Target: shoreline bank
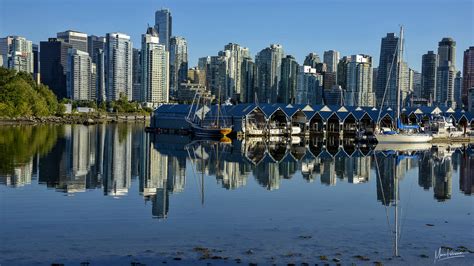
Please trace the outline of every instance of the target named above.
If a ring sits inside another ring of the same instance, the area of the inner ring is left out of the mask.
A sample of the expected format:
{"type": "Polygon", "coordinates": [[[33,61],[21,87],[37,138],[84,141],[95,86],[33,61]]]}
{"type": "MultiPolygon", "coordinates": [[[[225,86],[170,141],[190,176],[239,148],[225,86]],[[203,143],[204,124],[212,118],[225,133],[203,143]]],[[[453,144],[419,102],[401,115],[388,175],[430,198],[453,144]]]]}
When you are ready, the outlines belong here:
{"type": "Polygon", "coordinates": [[[38,117],[24,117],[12,118],[0,117],[0,125],[23,125],[46,124],[84,124],[88,125],[100,123],[111,122],[146,122],[150,120],[150,115],[144,114],[103,114],[101,115],[96,114],[92,115],[68,115],[60,116],[38,117]]]}

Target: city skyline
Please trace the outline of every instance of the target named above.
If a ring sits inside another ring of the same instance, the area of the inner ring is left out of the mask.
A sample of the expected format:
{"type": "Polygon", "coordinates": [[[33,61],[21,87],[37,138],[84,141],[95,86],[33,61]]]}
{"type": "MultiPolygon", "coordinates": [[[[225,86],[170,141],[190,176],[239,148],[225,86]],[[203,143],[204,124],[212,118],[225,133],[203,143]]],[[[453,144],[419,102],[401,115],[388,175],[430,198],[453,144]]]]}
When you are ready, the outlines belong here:
{"type": "MultiPolygon", "coordinates": [[[[338,50],[341,55],[364,54],[371,55],[374,59],[373,65],[377,67],[380,50],[380,39],[389,32],[398,32],[398,24],[403,24],[406,30],[406,60],[411,68],[421,72],[421,56],[431,50],[436,50],[438,42],[445,37],[452,37],[457,44],[456,58],[462,58],[463,51],[472,45],[472,26],[473,16],[471,11],[473,3],[461,0],[451,5],[446,5],[441,1],[406,1],[379,4],[371,0],[354,3],[346,3],[342,1],[316,6],[316,9],[307,8],[309,1],[284,1],[263,1],[256,3],[246,0],[235,3],[211,0],[195,3],[183,0],[178,2],[164,1],[158,4],[147,1],[114,3],[114,12],[106,12],[111,3],[107,0],[94,5],[94,10],[85,5],[74,5],[75,12],[66,12],[76,0],[71,0],[66,3],[50,0],[51,5],[24,0],[20,1],[7,1],[2,2],[0,27],[2,36],[11,35],[23,36],[37,44],[60,32],[72,29],[92,35],[104,35],[108,32],[122,32],[130,36],[134,47],[139,47],[143,25],[153,25],[155,11],[161,8],[169,8],[173,16],[173,35],[185,37],[189,43],[189,67],[197,65],[198,58],[215,54],[225,45],[230,42],[249,48],[252,58],[259,51],[272,43],[281,44],[286,54],[293,55],[300,63],[308,53],[315,52],[322,58],[325,50],[338,50]],[[284,12],[294,15],[297,19],[275,20],[273,14],[284,12]],[[57,13],[51,18],[37,20],[32,12],[57,13]],[[25,19],[10,23],[18,12],[23,12],[25,19]],[[431,18],[452,13],[449,20],[441,19],[435,21],[431,18]],[[339,19],[340,10],[348,10],[343,20],[339,19]],[[391,14],[404,14],[397,16],[386,16],[385,12],[389,9],[391,14]],[[240,11],[246,14],[243,20],[238,16],[240,11]],[[26,3],[33,8],[27,10],[23,8],[26,3]],[[237,15],[235,20],[228,19],[231,14],[237,15]],[[360,11],[364,11],[367,16],[360,16],[360,11]],[[346,23],[357,18],[355,23],[346,23]],[[31,25],[36,25],[35,30],[31,30],[31,25]],[[314,25],[314,29],[310,27],[300,25],[314,25]]],[[[456,70],[462,70],[462,60],[456,60],[456,70]]]]}

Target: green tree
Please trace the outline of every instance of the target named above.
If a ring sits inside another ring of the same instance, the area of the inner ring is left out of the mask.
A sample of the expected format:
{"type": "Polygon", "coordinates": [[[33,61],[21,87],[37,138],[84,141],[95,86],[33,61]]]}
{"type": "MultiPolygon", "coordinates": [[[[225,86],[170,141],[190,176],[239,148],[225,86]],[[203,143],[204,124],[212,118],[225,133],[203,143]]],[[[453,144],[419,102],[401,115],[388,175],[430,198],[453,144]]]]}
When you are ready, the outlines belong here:
{"type": "Polygon", "coordinates": [[[9,117],[32,116],[38,117],[62,114],[64,111],[64,106],[58,103],[57,97],[54,94],[47,86],[41,84],[37,85],[29,73],[21,72],[18,73],[14,70],[7,69],[0,67],[0,117],[9,117]]]}

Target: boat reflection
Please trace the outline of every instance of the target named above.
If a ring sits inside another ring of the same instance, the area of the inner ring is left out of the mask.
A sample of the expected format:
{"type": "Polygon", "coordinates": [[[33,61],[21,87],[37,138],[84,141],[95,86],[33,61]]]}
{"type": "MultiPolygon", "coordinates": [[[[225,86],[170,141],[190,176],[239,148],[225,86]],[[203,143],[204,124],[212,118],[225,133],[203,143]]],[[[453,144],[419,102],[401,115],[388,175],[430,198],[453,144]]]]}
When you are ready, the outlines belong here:
{"type": "MultiPolygon", "coordinates": [[[[415,146],[359,146],[346,139],[317,137],[293,139],[279,138],[270,140],[259,138],[240,141],[225,139],[221,141],[198,140],[194,141],[185,136],[155,135],[144,132],[142,125],[124,124],[104,124],[92,126],[77,125],[41,128],[36,128],[36,136],[48,136],[43,139],[35,140],[35,149],[21,154],[13,150],[27,150],[29,140],[20,134],[31,134],[30,130],[10,128],[15,132],[0,140],[6,151],[11,151],[7,156],[10,160],[3,160],[0,166],[0,183],[12,187],[17,187],[37,183],[67,195],[94,190],[102,190],[105,196],[119,198],[131,194],[132,184],[138,184],[138,193],[143,196],[144,201],[151,204],[152,216],[158,218],[168,217],[170,196],[185,191],[186,180],[193,171],[201,186],[201,200],[204,205],[204,178],[214,178],[222,188],[230,190],[246,187],[252,177],[262,187],[268,190],[280,189],[282,179],[302,178],[308,182],[317,182],[329,186],[336,186],[339,181],[354,184],[364,184],[375,178],[377,200],[387,206],[396,201],[396,181],[402,181],[407,171],[418,168],[418,184],[424,190],[432,190],[434,199],[438,201],[448,201],[452,195],[453,172],[459,171],[459,190],[470,196],[474,189],[474,152],[472,146],[461,145],[415,146]]],[[[8,127],[3,127],[3,133],[8,134],[8,127]]]]}

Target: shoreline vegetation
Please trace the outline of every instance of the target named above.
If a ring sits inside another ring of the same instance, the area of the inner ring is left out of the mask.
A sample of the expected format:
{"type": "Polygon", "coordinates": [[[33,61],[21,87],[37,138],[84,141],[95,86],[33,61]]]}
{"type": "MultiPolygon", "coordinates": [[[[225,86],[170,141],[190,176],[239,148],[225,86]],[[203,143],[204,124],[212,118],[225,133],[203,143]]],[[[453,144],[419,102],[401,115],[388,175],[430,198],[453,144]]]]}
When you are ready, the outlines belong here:
{"type": "Polygon", "coordinates": [[[149,120],[152,109],[148,108],[142,108],[138,102],[130,102],[122,95],[119,100],[98,104],[94,101],[73,101],[66,99],[59,101],[54,93],[45,84],[37,84],[29,73],[17,71],[0,67],[0,125],[29,124],[42,124],[46,123],[59,124],[90,124],[110,122],[145,121],[149,120]],[[78,112],[78,107],[87,107],[95,111],[91,112],[78,112]],[[70,104],[71,108],[70,112],[66,113],[66,104],[70,104]]]}

